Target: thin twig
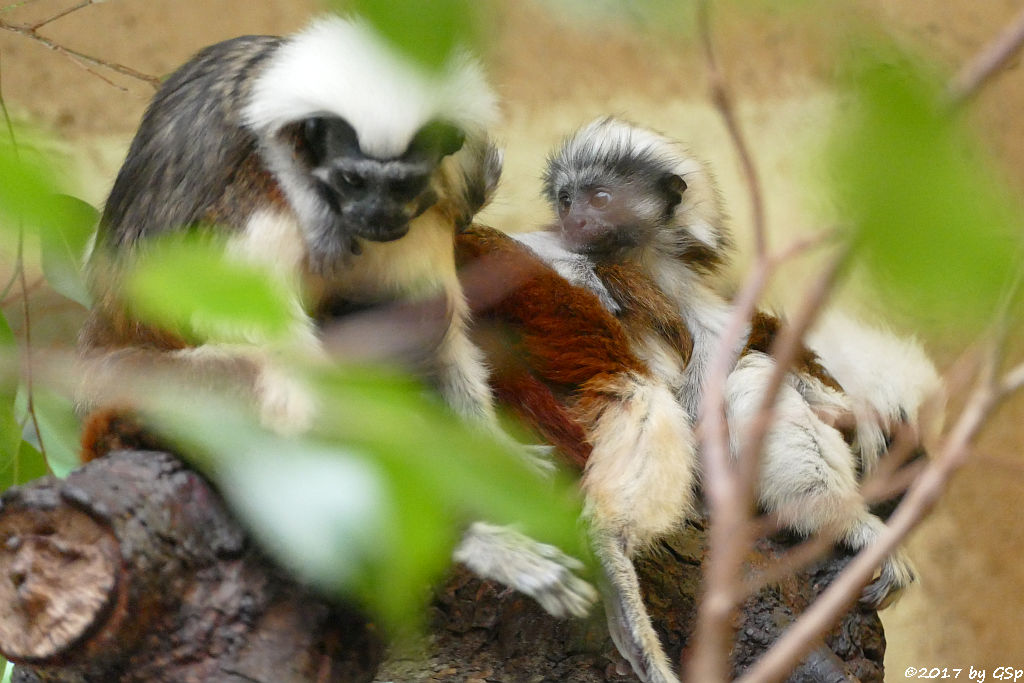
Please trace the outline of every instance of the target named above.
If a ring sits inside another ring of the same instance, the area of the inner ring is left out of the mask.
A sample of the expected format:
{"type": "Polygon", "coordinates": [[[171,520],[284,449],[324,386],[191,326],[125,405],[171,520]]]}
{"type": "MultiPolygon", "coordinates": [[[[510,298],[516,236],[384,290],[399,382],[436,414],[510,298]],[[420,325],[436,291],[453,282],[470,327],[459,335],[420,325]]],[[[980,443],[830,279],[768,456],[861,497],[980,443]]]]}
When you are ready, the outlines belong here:
{"type": "Polygon", "coordinates": [[[12,119],[6,106],[6,103],[2,93],[2,77],[3,69],[2,52],[0,52],[0,111],[5,122],[7,134],[12,143],[12,148],[16,158],[19,156],[19,149],[15,137],[12,119]]]}
{"type": "MultiPolygon", "coordinates": [[[[32,345],[31,318],[28,291],[24,267],[20,267],[20,282],[22,290],[23,320],[24,327],[23,331],[25,354],[25,381],[26,407],[27,413],[30,417],[39,445],[39,449],[49,472],[50,468],[47,453],[35,408],[34,393],[34,379],[32,365],[32,345]]],[[[19,260],[22,256],[21,248],[19,244],[19,260]]]]}
{"type": "Polygon", "coordinates": [[[924,470],[908,491],[904,499],[890,518],[887,527],[875,542],[862,550],[833,582],[763,657],[739,679],[740,683],[749,683],[782,680],[829,627],[834,623],[835,617],[856,600],[862,588],[871,578],[876,567],[920,522],[933,507],[945,489],[952,474],[964,464],[971,451],[970,447],[978,431],[996,405],[1007,394],[986,376],[972,393],[957,423],[945,441],[940,453],[924,470]]]}
{"type": "Polygon", "coordinates": [[[1001,383],[1001,391],[1008,395],[1024,388],[1024,363],[1021,363],[1009,371],[1004,377],[1001,383]]]}
{"type": "Polygon", "coordinates": [[[704,491],[710,512],[709,551],[704,573],[706,583],[704,596],[698,607],[698,623],[689,673],[694,680],[725,680],[727,655],[730,648],[732,615],[741,598],[746,594],[740,571],[748,548],[754,537],[752,521],[753,491],[741,489],[730,467],[728,427],[725,418],[724,388],[727,376],[735,364],[740,340],[746,331],[759,299],[770,277],[783,262],[832,237],[834,233],[828,232],[799,240],[778,254],[766,255],[758,259],[733,303],[733,308],[726,328],[718,340],[718,348],[709,363],[701,405],[698,426],[704,470],[704,491]]]}
{"type": "Polygon", "coordinates": [[[774,421],[776,398],[794,361],[802,348],[802,339],[816,319],[832,291],[848,255],[848,249],[844,248],[830,261],[808,292],[792,322],[783,326],[771,350],[775,363],[767,385],[763,390],[760,404],[754,420],[744,437],[744,442],[739,457],[740,485],[744,493],[755,491],[758,475],[761,450],[768,430],[774,421]]]}
{"type": "Polygon", "coordinates": [[[755,252],[758,257],[764,257],[767,251],[767,233],[763,197],[760,180],[749,147],[746,142],[735,112],[735,108],[728,90],[724,76],[716,58],[710,28],[710,13],[709,0],[702,0],[698,5],[699,32],[704,50],[705,60],[712,100],[725,124],[735,150],[739,157],[746,185],[751,202],[752,224],[755,252]]]}
{"type": "Polygon", "coordinates": [[[77,5],[65,9],[50,17],[31,25],[31,30],[36,31],[46,25],[58,20],[90,5],[95,4],[95,0],[84,0],[77,5]]]}
{"type": "MultiPolygon", "coordinates": [[[[16,272],[0,292],[0,307],[9,305],[15,301],[21,294],[11,294],[10,290],[13,285],[19,278],[16,272]]],[[[43,288],[46,284],[45,276],[38,276],[28,287],[28,292],[34,292],[43,288]]]]}
{"type": "MultiPolygon", "coordinates": [[[[856,600],[862,588],[871,578],[876,568],[929,513],[948,486],[949,479],[966,461],[977,433],[999,402],[1024,385],[1024,362],[998,379],[996,374],[1005,350],[1011,306],[1021,287],[1022,278],[1019,273],[1006,290],[983,346],[985,353],[980,362],[968,363],[975,354],[972,349],[964,352],[953,367],[969,370],[972,365],[975,388],[969,395],[956,424],[943,441],[934,460],[920,467],[920,474],[913,478],[902,501],[888,521],[887,528],[873,544],[863,549],[846,568],[766,654],[739,680],[743,683],[774,681],[783,679],[846,608],[856,600]]],[[[898,434],[896,446],[905,447],[911,440],[906,429],[898,434]]],[[[970,383],[969,377],[961,372],[957,385],[970,383]]]]}
{"type": "MultiPolygon", "coordinates": [[[[40,446],[40,452],[49,471],[49,463],[46,457],[46,452],[35,409],[32,356],[31,316],[29,302],[29,292],[24,265],[24,227],[19,225],[17,254],[15,266],[16,275],[21,286],[21,294],[23,308],[25,371],[25,388],[27,407],[27,413],[30,417],[40,446]]],[[[3,115],[14,154],[20,156],[19,147],[3,94],[3,73],[0,69],[0,111],[3,115]]],[[[19,466],[16,460],[15,467],[19,466]]]]}
{"type": "Polygon", "coordinates": [[[999,35],[983,47],[958,73],[947,89],[947,102],[952,107],[960,107],[980,91],[983,86],[1005,65],[1024,44],[1024,9],[1006,27],[999,35]]]}
{"type": "Polygon", "coordinates": [[[112,71],[133,79],[147,83],[156,89],[160,86],[160,79],[123,65],[91,56],[64,46],[37,33],[33,27],[16,25],[0,21],[0,29],[15,33],[32,40],[66,57],[87,71],[112,84],[109,80],[101,76],[85,65],[89,65],[112,71]]]}

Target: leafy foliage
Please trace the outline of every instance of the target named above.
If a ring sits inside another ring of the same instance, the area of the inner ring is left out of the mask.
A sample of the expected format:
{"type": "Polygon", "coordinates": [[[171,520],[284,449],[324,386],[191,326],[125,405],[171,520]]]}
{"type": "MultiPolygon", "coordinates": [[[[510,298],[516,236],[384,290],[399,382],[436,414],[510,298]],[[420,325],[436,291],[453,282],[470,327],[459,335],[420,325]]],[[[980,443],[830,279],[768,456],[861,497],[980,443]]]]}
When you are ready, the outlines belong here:
{"type": "Polygon", "coordinates": [[[222,241],[202,232],[174,236],[157,241],[147,247],[127,276],[126,293],[136,313],[154,324],[180,332],[193,341],[237,342],[281,339],[296,316],[284,283],[267,269],[226,257],[222,241]]]}
{"type": "MultiPolygon", "coordinates": [[[[10,281],[13,285],[26,267],[23,246],[28,235],[38,245],[44,274],[55,291],[84,305],[89,304],[81,273],[81,263],[86,243],[94,226],[96,211],[82,201],[58,193],[57,165],[38,149],[18,146],[15,137],[0,141],[0,205],[0,251],[12,255],[10,281]]],[[[18,372],[20,366],[18,345],[7,319],[0,314],[0,491],[12,485],[21,484],[53,471],[65,474],[77,463],[78,425],[66,400],[62,409],[52,399],[33,405],[29,415],[28,387],[21,384],[18,372]],[[47,459],[52,454],[45,446],[55,445],[53,464],[47,459]],[[35,423],[39,424],[40,435],[35,432],[35,423]]]]}
{"type": "Polygon", "coordinates": [[[901,300],[913,302],[923,321],[980,322],[988,317],[1021,260],[1024,217],[1009,199],[1010,193],[960,121],[943,103],[941,86],[924,65],[888,46],[880,45],[873,50],[858,50],[859,59],[849,66],[849,104],[839,116],[829,157],[834,192],[843,200],[843,215],[853,223],[854,237],[876,281],[901,300]]]}
{"type": "Polygon", "coordinates": [[[45,225],[40,231],[40,240],[42,268],[48,284],[58,293],[89,308],[91,300],[83,278],[82,267],[86,247],[98,221],[98,212],[89,204],[72,196],[60,194],[52,197],[53,224],[45,225]]]}
{"type": "Polygon", "coordinates": [[[476,19],[480,3],[475,3],[470,0],[436,0],[426,3],[415,0],[353,0],[349,3],[335,0],[327,4],[340,12],[353,10],[373,25],[376,30],[397,48],[413,60],[429,70],[440,70],[457,47],[472,44],[478,27],[476,19]]]}
{"type": "Polygon", "coordinates": [[[577,523],[579,508],[570,482],[552,483],[529,470],[515,450],[468,426],[427,395],[419,383],[384,369],[320,367],[306,378],[320,405],[320,418],[307,436],[286,438],[261,429],[245,406],[217,396],[199,396],[183,387],[152,395],[150,420],[217,481],[234,508],[278,559],[306,580],[332,591],[358,594],[393,630],[401,631],[418,622],[430,593],[425,590],[448,564],[460,524],[481,518],[503,523],[517,523],[525,532],[579,555],[584,552],[577,523]]]}

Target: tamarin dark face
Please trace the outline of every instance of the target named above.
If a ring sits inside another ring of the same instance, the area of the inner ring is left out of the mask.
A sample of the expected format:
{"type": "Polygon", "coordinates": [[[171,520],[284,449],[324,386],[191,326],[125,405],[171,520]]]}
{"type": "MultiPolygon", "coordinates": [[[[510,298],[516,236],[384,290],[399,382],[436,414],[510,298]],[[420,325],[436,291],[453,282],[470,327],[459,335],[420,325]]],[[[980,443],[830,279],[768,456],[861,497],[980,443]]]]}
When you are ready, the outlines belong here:
{"type": "Polygon", "coordinates": [[[432,175],[443,158],[458,151],[464,143],[464,134],[452,125],[442,122],[433,122],[420,129],[402,155],[387,160],[366,156],[360,149],[356,132],[344,119],[332,116],[316,116],[301,122],[300,152],[306,159],[316,183],[316,189],[336,219],[334,228],[345,237],[353,236],[372,241],[383,242],[399,239],[408,232],[410,222],[437,202],[438,197],[431,185],[432,175]]]}
{"type": "Polygon", "coordinates": [[[567,183],[557,188],[554,200],[563,241],[570,250],[595,256],[612,255],[621,250],[644,246],[656,230],[670,221],[674,208],[681,202],[686,185],[681,176],[671,173],[645,173],[632,178],[607,177],[603,182],[580,184],[567,183]]]}

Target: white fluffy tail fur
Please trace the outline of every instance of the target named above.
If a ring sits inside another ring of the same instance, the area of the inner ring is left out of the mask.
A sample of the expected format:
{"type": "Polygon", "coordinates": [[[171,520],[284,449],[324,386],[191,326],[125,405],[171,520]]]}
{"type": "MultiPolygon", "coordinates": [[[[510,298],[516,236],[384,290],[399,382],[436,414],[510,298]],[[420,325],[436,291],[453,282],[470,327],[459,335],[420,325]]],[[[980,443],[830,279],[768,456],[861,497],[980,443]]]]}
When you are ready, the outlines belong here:
{"type": "Polygon", "coordinates": [[[918,342],[911,338],[902,338],[885,329],[871,327],[843,313],[829,311],[807,337],[808,346],[819,356],[822,364],[842,386],[850,401],[857,422],[856,441],[865,474],[872,471],[887,448],[888,440],[903,422],[918,430],[921,407],[925,400],[941,391],[941,381],[937,370],[918,342]]]}

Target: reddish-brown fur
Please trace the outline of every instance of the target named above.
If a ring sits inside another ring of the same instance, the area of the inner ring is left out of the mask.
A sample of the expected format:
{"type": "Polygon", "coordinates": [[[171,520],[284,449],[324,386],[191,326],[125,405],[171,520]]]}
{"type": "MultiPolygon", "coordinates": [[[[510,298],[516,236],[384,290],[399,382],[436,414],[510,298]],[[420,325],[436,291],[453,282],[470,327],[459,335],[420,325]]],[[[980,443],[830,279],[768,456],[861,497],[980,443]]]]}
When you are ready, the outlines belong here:
{"type": "Polygon", "coordinates": [[[166,450],[166,446],[150,432],[146,430],[136,413],[130,409],[108,408],[90,413],[84,421],[81,442],[81,462],[86,463],[117,450],[166,450]]]}
{"type": "MultiPolygon", "coordinates": [[[[756,312],[751,322],[751,332],[743,352],[744,354],[753,351],[770,354],[780,331],[782,322],[778,316],[763,312],[756,312]]],[[[815,352],[801,344],[794,362],[794,369],[817,379],[830,388],[840,392],[844,391],[839,383],[820,362],[819,358],[815,352]]]]}
{"type": "MultiPolygon", "coordinates": [[[[684,364],[688,363],[693,351],[693,339],[677,310],[668,297],[649,280],[638,267],[627,263],[617,264],[600,264],[595,268],[598,276],[622,309],[619,319],[628,335],[647,330],[652,330],[662,337],[679,356],[684,364]]],[[[645,341],[634,338],[633,343],[639,345],[645,341]]]]}
{"type": "MultiPolygon", "coordinates": [[[[526,418],[534,428],[558,447],[573,466],[581,466],[589,454],[590,446],[580,447],[579,440],[585,438],[585,429],[611,401],[623,400],[622,389],[626,374],[649,375],[646,366],[632,354],[625,329],[589,291],[571,285],[519,243],[499,231],[475,225],[456,237],[456,251],[463,287],[473,311],[479,334],[481,325],[498,325],[506,348],[495,368],[493,383],[500,399],[526,418]]],[[[483,347],[493,349],[495,344],[484,342],[483,347]]]]}

